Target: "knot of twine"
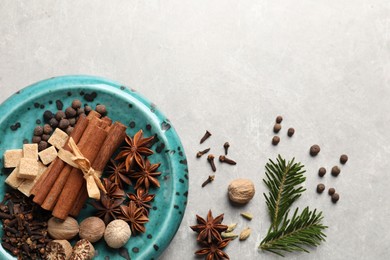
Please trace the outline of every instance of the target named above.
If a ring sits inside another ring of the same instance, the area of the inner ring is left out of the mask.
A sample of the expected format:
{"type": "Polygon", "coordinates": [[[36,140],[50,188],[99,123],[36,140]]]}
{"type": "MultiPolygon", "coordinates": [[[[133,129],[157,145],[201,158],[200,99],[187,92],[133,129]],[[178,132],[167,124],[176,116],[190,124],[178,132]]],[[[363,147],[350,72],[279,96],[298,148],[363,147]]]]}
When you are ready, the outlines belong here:
{"type": "Polygon", "coordinates": [[[71,166],[81,170],[83,174],[83,176],[86,181],[86,185],[89,197],[95,199],[100,199],[100,193],[99,189],[106,193],[106,191],[99,177],[100,177],[101,173],[93,169],[89,160],[83,155],[78,147],[74,141],[72,137],[70,137],[68,143],[70,151],[64,150],[66,149],[61,148],[58,153],[58,157],[63,161],[71,166]]]}

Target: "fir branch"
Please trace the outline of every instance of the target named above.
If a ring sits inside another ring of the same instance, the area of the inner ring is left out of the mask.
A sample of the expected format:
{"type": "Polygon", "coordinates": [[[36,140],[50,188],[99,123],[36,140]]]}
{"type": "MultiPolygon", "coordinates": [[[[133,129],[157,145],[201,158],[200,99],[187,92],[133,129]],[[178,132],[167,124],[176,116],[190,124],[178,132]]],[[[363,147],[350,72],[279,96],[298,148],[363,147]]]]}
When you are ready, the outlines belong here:
{"type": "Polygon", "coordinates": [[[308,207],[306,207],[299,216],[298,213],[298,208],[295,210],[292,219],[288,219],[286,214],[280,227],[276,230],[270,228],[268,233],[259,246],[260,249],[268,251],[283,256],[283,251],[287,252],[298,251],[309,252],[305,247],[312,246],[318,246],[323,240],[324,242],[326,236],[323,232],[327,227],[320,222],[323,220],[322,212],[317,213],[316,210],[310,211],[308,207]]]}
{"type": "Polygon", "coordinates": [[[269,190],[268,197],[264,192],[264,195],[270,216],[271,220],[271,228],[277,230],[285,215],[287,215],[290,207],[301,195],[301,193],[306,190],[301,186],[297,187],[305,181],[303,166],[301,163],[294,163],[294,158],[286,164],[286,160],[283,159],[279,154],[276,163],[270,159],[266,166],[266,179],[263,180],[269,190]]]}

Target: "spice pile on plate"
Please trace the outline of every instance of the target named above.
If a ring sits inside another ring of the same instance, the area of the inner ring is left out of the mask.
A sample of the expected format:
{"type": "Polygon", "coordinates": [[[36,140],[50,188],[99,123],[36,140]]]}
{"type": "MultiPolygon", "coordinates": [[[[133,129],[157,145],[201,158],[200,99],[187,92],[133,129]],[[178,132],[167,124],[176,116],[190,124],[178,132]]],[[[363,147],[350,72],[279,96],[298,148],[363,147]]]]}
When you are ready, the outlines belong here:
{"type": "Polygon", "coordinates": [[[93,259],[95,252],[93,244],[103,238],[111,249],[123,247],[133,235],[145,232],[145,225],[149,220],[149,210],[155,195],[150,193],[150,187],[160,188],[158,178],[161,174],[158,170],[160,163],[152,162],[148,157],[154,153],[150,148],[154,143],[154,137],[145,137],[141,128],[133,137],[126,134],[126,126],[119,122],[113,122],[107,115],[106,107],[99,103],[94,111],[88,104],[83,106],[80,100],[74,100],[63,112],[64,104],[58,99],[56,105],[58,111],[54,112],[47,110],[42,115],[45,124],[34,129],[31,143],[24,143],[21,149],[7,150],[4,154],[4,167],[10,172],[5,182],[11,190],[5,195],[0,208],[0,217],[3,223],[2,246],[12,254],[23,259],[93,259]],[[79,223],[76,219],[90,197],[96,215],[84,219],[79,223]]]}

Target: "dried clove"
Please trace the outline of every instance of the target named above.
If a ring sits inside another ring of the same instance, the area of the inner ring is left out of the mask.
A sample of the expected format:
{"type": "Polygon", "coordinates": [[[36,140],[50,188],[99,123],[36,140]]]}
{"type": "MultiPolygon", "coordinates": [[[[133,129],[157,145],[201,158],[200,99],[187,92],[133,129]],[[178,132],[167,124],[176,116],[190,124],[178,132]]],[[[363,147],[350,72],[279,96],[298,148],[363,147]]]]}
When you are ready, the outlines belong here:
{"type": "Polygon", "coordinates": [[[225,155],[229,154],[228,153],[228,149],[230,146],[229,142],[225,142],[223,146],[225,151],[225,155]]]}
{"type": "Polygon", "coordinates": [[[234,160],[230,159],[223,155],[220,155],[219,157],[219,161],[222,162],[224,162],[231,165],[235,165],[237,164],[234,160]]]}
{"type": "Polygon", "coordinates": [[[206,130],[206,132],[202,138],[201,137],[200,144],[201,144],[206,140],[212,135],[209,131],[206,130]]]}
{"type": "Polygon", "coordinates": [[[196,157],[199,158],[210,151],[210,148],[208,148],[202,151],[197,152],[196,157]]]}
{"type": "Polygon", "coordinates": [[[207,160],[211,166],[211,167],[214,173],[215,171],[216,173],[216,167],[214,161],[214,157],[215,159],[214,155],[210,154],[209,156],[208,154],[207,160]]]}
{"type": "Polygon", "coordinates": [[[206,179],[207,180],[203,182],[202,187],[202,188],[206,186],[206,185],[210,183],[215,179],[215,175],[211,175],[206,179]]]}

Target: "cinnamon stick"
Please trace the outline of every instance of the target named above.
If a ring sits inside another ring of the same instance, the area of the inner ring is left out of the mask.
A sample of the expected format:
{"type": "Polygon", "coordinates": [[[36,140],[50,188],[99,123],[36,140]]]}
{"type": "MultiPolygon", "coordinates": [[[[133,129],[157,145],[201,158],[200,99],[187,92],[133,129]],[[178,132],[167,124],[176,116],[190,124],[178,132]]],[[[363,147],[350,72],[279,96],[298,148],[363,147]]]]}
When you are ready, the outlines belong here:
{"type": "MultiPolygon", "coordinates": [[[[94,169],[97,171],[102,172],[112,155],[118,148],[124,140],[126,136],[126,126],[116,121],[110,128],[108,134],[98,155],[93,162],[92,167],[94,169]]],[[[88,194],[85,183],[84,184],[79,195],[76,200],[75,204],[69,214],[73,216],[77,216],[86,202],[88,198],[88,194]]]]}
{"type": "MultiPolygon", "coordinates": [[[[44,177],[40,178],[34,186],[31,192],[35,196],[33,200],[34,202],[40,205],[42,204],[53,185],[62,170],[65,166],[65,164],[60,158],[56,158],[51,165],[42,176],[44,177]]],[[[88,120],[85,116],[81,116],[78,121],[73,130],[70,136],[74,139],[76,143],[80,140],[88,124],[88,120]]],[[[64,145],[64,149],[69,150],[68,142],[64,145]]]]}
{"type": "MultiPolygon", "coordinates": [[[[69,215],[69,213],[73,206],[82,187],[85,182],[82,172],[78,168],[73,168],[62,190],[54,207],[52,214],[53,216],[63,220],[69,215]]],[[[94,129],[90,134],[81,140],[78,146],[81,152],[89,161],[93,162],[97,156],[106,138],[107,134],[105,130],[95,125],[92,125],[94,129]]],[[[88,134],[87,133],[87,129],[84,135],[88,134]]]]}
{"type": "MultiPolygon", "coordinates": [[[[42,208],[48,210],[52,211],[60,195],[63,188],[64,187],[73,168],[72,166],[66,164],[62,169],[46,197],[41,205],[42,208]]],[[[83,134],[83,135],[77,145],[80,147],[87,145],[86,141],[89,140],[91,136],[93,136],[96,129],[98,127],[97,124],[101,124],[101,120],[96,117],[91,116],[90,119],[88,114],[89,123],[83,134]]]]}

